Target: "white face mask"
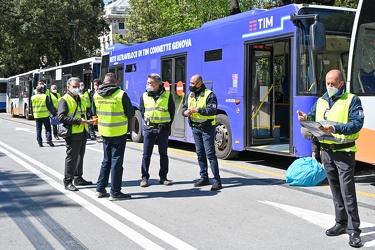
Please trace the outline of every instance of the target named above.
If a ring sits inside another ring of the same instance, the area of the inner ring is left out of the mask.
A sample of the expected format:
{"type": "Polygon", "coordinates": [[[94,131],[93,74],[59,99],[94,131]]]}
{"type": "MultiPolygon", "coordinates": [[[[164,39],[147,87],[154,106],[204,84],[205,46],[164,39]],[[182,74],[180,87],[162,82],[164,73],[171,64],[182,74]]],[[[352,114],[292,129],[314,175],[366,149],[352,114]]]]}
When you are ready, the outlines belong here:
{"type": "Polygon", "coordinates": [[[146,88],[147,93],[148,92],[150,92],[154,91],[154,87],[152,85],[148,85],[146,88]]]}
{"type": "Polygon", "coordinates": [[[51,90],[52,93],[57,93],[57,90],[51,90]]]}
{"type": "Polygon", "coordinates": [[[330,97],[331,97],[337,93],[339,91],[338,88],[332,87],[328,87],[327,85],[326,89],[327,87],[327,92],[329,96],[330,97]]]}
{"type": "Polygon", "coordinates": [[[77,95],[79,94],[80,90],[79,88],[73,88],[71,92],[72,94],[76,96],[77,95]]]}

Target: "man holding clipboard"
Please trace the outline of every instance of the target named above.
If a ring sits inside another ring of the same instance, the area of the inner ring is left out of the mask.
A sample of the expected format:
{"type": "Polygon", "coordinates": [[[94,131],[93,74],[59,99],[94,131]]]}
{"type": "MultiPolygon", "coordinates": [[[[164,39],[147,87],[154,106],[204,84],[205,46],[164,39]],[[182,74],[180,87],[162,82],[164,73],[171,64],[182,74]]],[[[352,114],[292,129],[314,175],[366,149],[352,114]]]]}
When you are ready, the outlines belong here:
{"type": "Polygon", "coordinates": [[[364,115],[360,99],[352,93],[345,92],[343,74],[338,70],[330,70],[326,76],[326,82],[327,92],[321,97],[317,101],[311,109],[308,115],[301,111],[297,111],[299,121],[305,127],[318,139],[321,145],[321,151],[322,162],[326,171],[333,198],[335,210],[335,218],[336,222],[334,226],[326,231],[326,236],[337,236],[345,233],[349,233],[349,245],[353,247],[362,247],[360,235],[361,231],[359,228],[360,222],[354,181],[355,159],[355,153],[357,149],[355,145],[355,141],[358,137],[364,121],[364,115]]]}

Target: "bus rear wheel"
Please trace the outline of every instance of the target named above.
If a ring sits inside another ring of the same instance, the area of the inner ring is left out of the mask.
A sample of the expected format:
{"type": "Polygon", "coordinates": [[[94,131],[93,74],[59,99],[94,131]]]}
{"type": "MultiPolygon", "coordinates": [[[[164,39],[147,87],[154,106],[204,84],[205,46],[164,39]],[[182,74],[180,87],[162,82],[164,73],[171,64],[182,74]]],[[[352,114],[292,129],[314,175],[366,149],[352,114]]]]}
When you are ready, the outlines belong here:
{"type": "Polygon", "coordinates": [[[31,120],[32,118],[29,113],[29,110],[26,104],[24,110],[25,117],[27,120],[31,120]]]}
{"type": "Polygon", "coordinates": [[[236,157],[239,153],[239,152],[232,149],[232,134],[230,125],[229,120],[227,116],[222,114],[218,114],[216,117],[216,121],[215,142],[215,148],[217,157],[221,159],[231,159],[236,157]]]}
{"type": "Polygon", "coordinates": [[[143,142],[142,123],[142,118],[141,114],[139,110],[135,110],[135,114],[133,118],[130,121],[130,136],[133,142],[143,142]]]}

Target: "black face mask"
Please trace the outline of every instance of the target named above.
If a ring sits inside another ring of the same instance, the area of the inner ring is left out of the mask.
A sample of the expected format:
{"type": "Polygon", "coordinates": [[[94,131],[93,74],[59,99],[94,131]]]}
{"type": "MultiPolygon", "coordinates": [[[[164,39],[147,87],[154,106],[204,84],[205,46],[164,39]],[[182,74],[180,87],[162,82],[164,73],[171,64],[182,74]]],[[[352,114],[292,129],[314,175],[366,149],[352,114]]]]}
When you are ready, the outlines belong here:
{"type": "Polygon", "coordinates": [[[194,86],[189,86],[189,89],[190,91],[195,93],[195,91],[196,93],[199,88],[200,90],[200,87],[194,86]]]}

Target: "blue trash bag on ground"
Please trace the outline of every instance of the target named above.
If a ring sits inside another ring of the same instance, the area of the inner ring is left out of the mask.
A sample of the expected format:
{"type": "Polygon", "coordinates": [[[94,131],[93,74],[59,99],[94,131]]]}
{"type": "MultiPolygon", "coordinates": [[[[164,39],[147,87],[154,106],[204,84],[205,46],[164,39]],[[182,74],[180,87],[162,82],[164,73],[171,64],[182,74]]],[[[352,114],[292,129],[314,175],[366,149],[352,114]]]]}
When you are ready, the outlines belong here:
{"type": "Polygon", "coordinates": [[[296,159],[288,168],[286,172],[286,183],[292,186],[314,186],[318,185],[323,182],[326,177],[326,173],[321,163],[314,158],[310,157],[301,157],[303,158],[296,159]]]}

